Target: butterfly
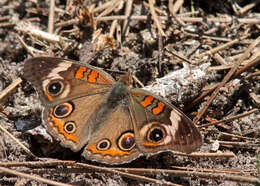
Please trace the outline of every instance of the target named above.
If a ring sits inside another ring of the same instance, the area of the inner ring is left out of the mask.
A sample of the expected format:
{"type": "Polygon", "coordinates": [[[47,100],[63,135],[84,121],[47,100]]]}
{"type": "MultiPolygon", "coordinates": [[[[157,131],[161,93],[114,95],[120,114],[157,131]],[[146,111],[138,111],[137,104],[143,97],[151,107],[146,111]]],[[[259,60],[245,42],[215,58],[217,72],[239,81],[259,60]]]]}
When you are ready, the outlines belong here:
{"type": "Polygon", "coordinates": [[[120,164],[129,162],[135,159],[141,155],[148,155],[164,151],[174,150],[189,153],[195,150],[201,146],[203,141],[200,132],[189,118],[177,108],[162,98],[148,91],[137,88],[130,88],[123,77],[116,81],[107,73],[101,69],[90,65],[70,60],[45,56],[31,58],[25,61],[24,68],[24,76],[35,88],[44,107],[42,114],[42,119],[47,127],[48,132],[63,146],[76,152],[81,151],[83,157],[90,160],[108,164],[120,164]]]}

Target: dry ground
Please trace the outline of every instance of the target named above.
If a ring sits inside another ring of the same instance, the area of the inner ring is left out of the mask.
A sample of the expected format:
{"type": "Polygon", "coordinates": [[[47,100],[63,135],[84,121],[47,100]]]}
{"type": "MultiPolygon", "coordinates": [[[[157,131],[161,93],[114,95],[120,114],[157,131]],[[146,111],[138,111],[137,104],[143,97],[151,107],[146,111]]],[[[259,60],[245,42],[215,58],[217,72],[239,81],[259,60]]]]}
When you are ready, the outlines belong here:
{"type": "Polygon", "coordinates": [[[257,158],[260,142],[260,115],[258,111],[260,104],[260,72],[259,59],[260,13],[260,1],[198,1],[155,1],[128,1],[118,0],[96,1],[57,1],[54,8],[50,8],[50,0],[1,0],[0,5],[0,132],[0,185],[42,185],[64,183],[76,185],[91,185],[95,184],[114,185],[174,184],[189,185],[239,185],[259,183],[257,168],[257,158]],[[42,126],[30,131],[25,130],[41,124],[41,105],[34,89],[23,77],[24,60],[34,55],[46,54],[77,60],[84,59],[84,52],[79,51],[84,42],[90,42],[100,28],[101,34],[109,34],[114,40],[102,40],[108,42],[108,47],[101,51],[97,59],[90,64],[104,69],[117,79],[122,72],[129,72],[137,78],[132,85],[140,88],[142,83],[149,89],[162,95],[185,112],[199,126],[205,142],[193,158],[169,153],[163,153],[150,157],[142,157],[128,164],[107,169],[94,166],[111,167],[106,165],[86,161],[79,155],[50,142],[49,137],[42,126]],[[8,135],[4,128],[37,156],[46,159],[40,161],[36,160],[8,135]],[[74,161],[91,164],[89,166],[63,161],[54,162],[48,158],[74,161]],[[203,125],[228,118],[232,119],[212,125],[203,125]],[[134,168],[136,172],[119,170],[118,168],[134,168]],[[47,18],[50,13],[54,13],[53,20],[47,18]],[[210,106],[203,113],[207,100],[210,106]],[[49,39],[46,32],[53,33],[49,39]],[[30,172],[40,177],[30,176],[30,172]],[[24,164],[14,164],[20,161],[24,164]],[[197,123],[196,115],[200,119],[197,123]],[[51,184],[50,180],[57,181],[51,184]]]}

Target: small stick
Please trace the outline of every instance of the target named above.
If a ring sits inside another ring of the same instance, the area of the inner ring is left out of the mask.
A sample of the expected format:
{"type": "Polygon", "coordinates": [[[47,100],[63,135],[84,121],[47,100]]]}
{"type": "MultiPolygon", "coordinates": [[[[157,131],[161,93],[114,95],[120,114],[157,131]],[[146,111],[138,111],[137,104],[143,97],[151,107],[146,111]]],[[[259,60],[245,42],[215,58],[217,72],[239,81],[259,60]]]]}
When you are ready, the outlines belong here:
{"type": "Polygon", "coordinates": [[[0,17],[0,21],[9,21],[11,18],[11,16],[2,16],[4,17],[0,17]]]}
{"type": "MultiPolygon", "coordinates": [[[[131,173],[123,172],[116,170],[116,168],[111,168],[113,169],[109,168],[103,167],[102,168],[98,166],[88,164],[78,163],[75,165],[82,167],[92,169],[96,171],[97,171],[101,172],[99,171],[110,173],[118,174],[124,177],[125,177],[133,179],[140,181],[142,181],[154,183],[158,183],[159,180],[151,178],[146,177],[144,176],[136,175],[131,173]]],[[[177,184],[174,184],[170,182],[164,181],[164,184],[168,185],[177,186],[177,184]]]]}
{"type": "Polygon", "coordinates": [[[60,186],[72,186],[72,185],[59,182],[54,181],[49,179],[43,178],[37,175],[32,175],[21,172],[7,168],[3,167],[0,167],[0,171],[17,176],[24,177],[22,178],[27,178],[33,180],[35,180],[39,182],[44,183],[51,185],[60,186]]]}
{"type": "MultiPolygon", "coordinates": [[[[155,11],[159,14],[166,16],[168,16],[168,14],[164,11],[163,11],[158,8],[154,7],[155,11]]],[[[149,8],[149,3],[148,3],[144,1],[142,1],[142,3],[145,7],[149,8]]]]}
{"type": "Polygon", "coordinates": [[[106,8],[108,9],[105,9],[102,13],[97,16],[97,18],[105,16],[112,12],[119,4],[121,0],[113,0],[115,1],[111,1],[111,4],[106,8]]]}
{"type": "Polygon", "coordinates": [[[163,45],[163,39],[161,34],[160,33],[159,31],[158,36],[158,53],[159,51],[158,58],[158,63],[157,63],[159,75],[161,78],[163,75],[161,66],[162,64],[161,65],[162,60],[164,51],[163,48],[164,48],[163,45]]]}
{"type": "Polygon", "coordinates": [[[205,34],[200,34],[192,32],[186,29],[184,29],[186,35],[188,36],[197,37],[201,39],[204,38],[202,39],[206,38],[204,39],[210,39],[216,41],[230,42],[230,39],[228,38],[213,36],[207,35],[204,33],[205,34]]]}
{"type": "Polygon", "coordinates": [[[50,0],[49,14],[48,21],[48,33],[52,34],[54,30],[54,21],[55,7],[55,0],[50,0]]]}
{"type": "Polygon", "coordinates": [[[217,84],[213,85],[210,89],[204,92],[201,93],[203,94],[201,94],[196,98],[188,105],[185,107],[184,111],[190,110],[190,109],[194,107],[194,105],[196,105],[201,102],[201,100],[211,93],[212,91],[213,93],[214,89],[218,86],[218,82],[217,84]]]}
{"type": "Polygon", "coordinates": [[[22,83],[22,79],[20,78],[18,78],[12,82],[9,86],[2,91],[0,93],[0,101],[3,99],[12,91],[21,83],[22,83]]]}
{"type": "Polygon", "coordinates": [[[132,75],[133,78],[143,89],[144,85],[135,75],[132,75]]]}
{"type": "Polygon", "coordinates": [[[211,123],[200,125],[196,127],[201,128],[215,125],[219,124],[219,123],[232,121],[236,119],[244,117],[253,113],[259,112],[260,111],[256,108],[254,109],[253,109],[247,112],[245,112],[241,114],[239,114],[235,116],[229,117],[231,118],[224,119],[211,123]]]}
{"type": "Polygon", "coordinates": [[[174,155],[182,156],[193,157],[200,157],[215,158],[234,158],[235,156],[235,154],[231,152],[221,153],[204,153],[194,152],[189,154],[180,152],[172,151],[170,152],[174,155]]]}
{"type": "MultiPolygon", "coordinates": [[[[192,177],[196,176],[201,178],[212,179],[217,179],[220,177],[224,177],[221,179],[239,182],[254,183],[258,183],[259,181],[260,180],[255,177],[251,176],[241,176],[236,174],[247,173],[251,173],[251,172],[255,173],[257,171],[243,170],[242,171],[242,172],[238,170],[228,170],[214,169],[196,168],[178,167],[172,166],[172,168],[181,169],[179,170],[166,169],[138,168],[108,168],[108,169],[127,172],[137,176],[140,175],[158,175],[156,174],[166,175],[169,177],[192,177]]],[[[44,173],[54,174],[63,173],[67,174],[78,173],[76,174],[83,173],[90,173],[89,168],[61,168],[59,169],[55,169],[41,170],[34,169],[29,173],[46,174],[44,173]]],[[[99,167],[100,168],[94,171],[98,172],[103,172],[103,167],[99,167]]],[[[162,184],[168,184],[164,182],[163,182],[162,184]]]]}
{"type": "Polygon", "coordinates": [[[174,49],[170,50],[168,46],[164,48],[166,49],[166,51],[175,56],[182,60],[187,62],[188,63],[195,65],[196,65],[198,64],[188,59],[184,56],[180,54],[179,54],[176,52],[172,50],[174,49]]]}
{"type": "Polygon", "coordinates": [[[16,30],[20,31],[24,33],[33,35],[35,37],[39,38],[43,40],[46,40],[52,43],[58,43],[60,44],[65,42],[63,41],[71,41],[68,39],[55,34],[51,34],[47,32],[43,31],[36,27],[30,24],[23,22],[20,23],[20,24],[16,26],[16,30]]]}
{"type": "Polygon", "coordinates": [[[223,137],[221,136],[227,137],[225,136],[229,137],[242,139],[247,140],[255,141],[259,141],[259,139],[251,138],[238,135],[228,133],[222,132],[221,132],[218,137],[219,138],[223,137]]]}
{"type": "Polygon", "coordinates": [[[116,1],[109,1],[107,2],[103,4],[103,3],[98,7],[97,7],[93,10],[93,14],[94,13],[100,12],[104,10],[110,6],[112,5],[110,4],[112,4],[116,1]]]}
{"type": "MultiPolygon", "coordinates": [[[[259,147],[259,144],[255,143],[246,142],[230,141],[218,141],[219,144],[223,146],[230,147],[230,146],[234,147],[238,146],[237,147],[241,148],[256,149],[259,147]]],[[[210,140],[211,143],[213,143],[216,141],[214,140],[210,140]]]]}
{"type": "Polygon", "coordinates": [[[255,102],[256,103],[259,105],[260,105],[260,100],[257,95],[253,92],[249,93],[249,95],[255,102]]]}
{"type": "Polygon", "coordinates": [[[0,126],[0,130],[6,134],[14,141],[29,155],[34,158],[37,159],[37,156],[36,156],[25,146],[16,138],[9,132],[3,127],[2,126],[1,124],[0,126]]]}
{"type": "Polygon", "coordinates": [[[28,46],[18,34],[16,34],[16,36],[22,45],[31,56],[35,56],[35,55],[32,49],[34,48],[28,46]]]}
{"type": "Polygon", "coordinates": [[[166,35],[163,30],[161,26],[157,16],[155,12],[154,5],[155,1],[153,0],[149,0],[150,11],[153,19],[157,28],[159,31],[162,37],[163,36],[165,37],[166,35]]]}
{"type": "Polygon", "coordinates": [[[225,70],[229,69],[233,67],[232,65],[220,65],[218,66],[209,67],[208,70],[210,71],[218,71],[225,70]]]}
{"type": "Polygon", "coordinates": [[[223,87],[226,83],[234,74],[238,68],[240,64],[244,61],[247,56],[248,58],[248,55],[259,42],[260,41],[260,37],[258,37],[248,48],[244,53],[242,57],[236,62],[234,66],[227,74],[222,81],[217,87],[214,91],[209,99],[201,110],[202,111],[199,111],[197,115],[194,119],[194,123],[197,123],[202,116],[205,112],[211,103],[217,95],[221,87],[223,87]]]}
{"type": "MultiPolygon", "coordinates": [[[[132,20],[136,20],[145,21],[150,18],[149,17],[148,15],[136,15],[130,16],[128,17],[124,15],[120,16],[121,15],[118,15],[114,16],[109,16],[99,17],[95,17],[93,18],[97,21],[102,21],[121,20],[125,20],[127,19],[132,20]]],[[[202,23],[200,22],[205,22],[205,19],[198,17],[184,17],[182,16],[187,14],[178,14],[176,17],[180,20],[184,22],[196,23],[197,22],[202,23]]],[[[260,19],[254,18],[241,18],[236,20],[240,23],[247,24],[258,24],[260,23],[260,19]]],[[[217,18],[207,18],[206,21],[209,22],[232,23],[231,22],[234,20],[231,18],[219,18],[215,17],[217,18]]],[[[56,24],[56,27],[61,27],[68,26],[74,24],[78,24],[80,20],[76,19],[71,19],[71,20],[59,23],[56,24]]],[[[167,16],[159,16],[157,17],[161,20],[167,20],[170,18],[167,16]]],[[[197,13],[199,12],[192,12],[188,14],[192,14],[197,13]]],[[[219,40],[221,39],[220,37],[219,40]]]]}
{"type": "Polygon", "coordinates": [[[251,169],[247,170],[242,169],[244,170],[230,169],[217,169],[201,168],[197,168],[187,167],[171,166],[171,168],[183,170],[194,171],[206,172],[221,173],[226,173],[237,174],[246,173],[244,172],[249,173],[253,173],[256,171],[252,171],[251,169]]]}
{"type": "Polygon", "coordinates": [[[255,0],[255,1],[249,4],[248,4],[242,8],[238,10],[239,15],[243,15],[244,14],[253,8],[258,4],[259,4],[260,1],[259,0],[255,0]]]}
{"type": "Polygon", "coordinates": [[[246,39],[249,35],[245,35],[247,36],[244,36],[240,38],[233,40],[222,45],[216,47],[203,53],[196,56],[194,57],[199,58],[200,58],[200,59],[207,55],[212,55],[220,51],[232,46],[233,45],[241,41],[242,40],[246,39]]]}
{"type": "MultiPolygon", "coordinates": [[[[209,23],[207,22],[212,22],[217,23],[215,22],[224,23],[230,23],[235,20],[234,19],[231,17],[219,18],[221,17],[206,18],[202,17],[204,18],[198,17],[180,17],[181,20],[185,22],[195,23],[197,22],[201,23],[204,22],[209,23]]],[[[260,23],[260,19],[258,18],[240,18],[236,19],[236,20],[238,23],[239,25],[239,23],[248,24],[258,24],[260,23]]]]}
{"type": "Polygon", "coordinates": [[[65,160],[59,160],[53,159],[46,161],[44,159],[40,158],[37,158],[42,161],[35,161],[17,162],[13,161],[7,162],[3,161],[1,162],[0,160],[0,166],[5,167],[33,167],[31,168],[39,167],[43,167],[56,166],[61,165],[72,166],[76,163],[75,161],[65,160]]]}
{"type": "Polygon", "coordinates": [[[0,113],[3,113],[7,118],[9,115],[9,111],[8,113],[0,103],[0,113]]]}
{"type": "MultiPolygon", "coordinates": [[[[131,12],[132,10],[133,4],[133,0],[129,0],[126,2],[125,15],[125,16],[130,17],[131,12]]],[[[122,29],[122,33],[123,37],[127,36],[129,32],[129,19],[125,19],[127,20],[124,20],[122,29]]]]}
{"type": "Polygon", "coordinates": [[[168,4],[170,12],[173,16],[176,16],[176,14],[182,6],[184,2],[184,0],[177,0],[173,5],[173,0],[168,0],[169,4],[168,2],[169,6],[168,4]]]}
{"type": "Polygon", "coordinates": [[[237,76],[244,72],[250,68],[255,66],[259,64],[260,64],[260,56],[257,57],[250,62],[248,64],[241,68],[236,71],[234,76],[237,76]]]}
{"type": "Polygon", "coordinates": [[[8,23],[0,23],[0,28],[3,28],[12,27],[16,25],[16,23],[6,22],[8,23]]]}
{"type": "Polygon", "coordinates": [[[250,183],[260,183],[260,181],[258,178],[250,176],[243,176],[230,174],[222,173],[208,173],[193,171],[172,170],[166,169],[156,169],[132,168],[113,168],[116,170],[124,171],[135,174],[142,174],[140,175],[147,174],[154,174],[152,175],[161,174],[168,174],[174,176],[182,177],[186,177],[197,176],[201,178],[212,179],[217,179],[233,181],[239,182],[250,183]]]}
{"type": "Polygon", "coordinates": [[[113,20],[113,21],[110,28],[109,36],[115,38],[113,37],[117,27],[118,23],[118,21],[117,20],[113,20]]]}
{"type": "Polygon", "coordinates": [[[79,19],[77,18],[73,19],[72,19],[68,21],[60,22],[62,23],[58,23],[54,26],[59,27],[64,27],[69,26],[74,24],[78,24],[79,23],[79,19]]]}

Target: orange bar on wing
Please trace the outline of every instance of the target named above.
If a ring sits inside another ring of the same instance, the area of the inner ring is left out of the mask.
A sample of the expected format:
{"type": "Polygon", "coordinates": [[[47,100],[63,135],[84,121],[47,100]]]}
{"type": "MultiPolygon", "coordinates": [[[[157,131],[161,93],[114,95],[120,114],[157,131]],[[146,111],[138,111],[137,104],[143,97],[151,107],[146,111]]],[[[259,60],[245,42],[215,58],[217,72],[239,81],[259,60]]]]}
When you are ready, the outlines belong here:
{"type": "Polygon", "coordinates": [[[98,150],[96,147],[96,145],[89,145],[87,149],[91,151],[92,153],[96,154],[109,155],[114,157],[115,156],[121,156],[126,155],[131,153],[129,152],[125,152],[118,149],[114,147],[111,147],[110,149],[102,151],[103,150],[98,150]]]}
{"type": "Polygon", "coordinates": [[[86,67],[81,66],[77,71],[75,75],[76,80],[77,79],[81,79],[84,78],[84,72],[88,71],[87,70],[86,67]]]}
{"type": "Polygon", "coordinates": [[[156,115],[160,114],[163,110],[165,106],[165,104],[161,102],[158,102],[158,103],[157,107],[153,108],[153,113],[156,115]]]}
{"type": "Polygon", "coordinates": [[[151,105],[154,99],[154,97],[152,96],[146,96],[144,100],[140,103],[143,107],[147,107],[147,106],[151,105]]]}
{"type": "Polygon", "coordinates": [[[148,142],[144,142],[143,145],[149,147],[154,147],[159,145],[156,143],[148,142]]]}
{"type": "Polygon", "coordinates": [[[98,75],[99,75],[97,71],[92,70],[88,77],[88,81],[94,83],[97,81],[98,75]]]}
{"type": "Polygon", "coordinates": [[[45,94],[47,97],[49,101],[53,101],[53,97],[49,94],[46,92],[45,93],[45,94]]]}
{"type": "Polygon", "coordinates": [[[62,119],[57,119],[54,115],[53,116],[51,112],[49,116],[51,117],[52,121],[55,126],[56,127],[57,127],[59,132],[64,135],[64,137],[68,140],[70,140],[76,143],[79,143],[78,137],[74,134],[69,134],[65,131],[64,130],[64,121],[60,120],[62,119]]]}

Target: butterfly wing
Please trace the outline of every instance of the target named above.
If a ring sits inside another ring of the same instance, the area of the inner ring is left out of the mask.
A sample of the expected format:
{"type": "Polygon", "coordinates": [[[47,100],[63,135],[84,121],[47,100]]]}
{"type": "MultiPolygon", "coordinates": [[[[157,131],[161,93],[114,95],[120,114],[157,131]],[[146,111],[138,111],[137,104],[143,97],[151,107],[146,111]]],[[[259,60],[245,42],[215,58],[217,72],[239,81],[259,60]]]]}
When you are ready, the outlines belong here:
{"type": "Polygon", "coordinates": [[[105,92],[115,83],[114,79],[107,73],[100,69],[86,64],[82,64],[75,61],[52,57],[34,57],[36,58],[31,58],[25,61],[24,70],[24,77],[33,84],[40,96],[41,101],[46,105],[56,105],[60,102],[71,99],[83,96],[95,94],[105,92]]]}
{"type": "Polygon", "coordinates": [[[86,143],[90,139],[94,123],[88,119],[104,104],[104,98],[111,88],[113,86],[114,80],[110,75],[99,69],[88,65],[84,65],[73,61],[50,57],[36,57],[25,61],[24,70],[24,77],[33,84],[39,94],[40,99],[44,105],[43,118],[51,134],[57,139],[58,139],[63,146],[70,148],[74,151],[80,150],[86,143]]]}
{"type": "Polygon", "coordinates": [[[117,106],[113,109],[109,108],[105,105],[99,110],[100,115],[104,115],[103,113],[110,112],[106,114],[105,113],[104,119],[101,121],[99,130],[95,133],[89,141],[87,146],[85,148],[82,155],[87,159],[98,161],[103,163],[112,164],[120,164],[132,161],[141,155],[140,151],[137,149],[134,135],[134,131],[132,122],[130,114],[127,106],[123,102],[117,106]]]}
{"type": "Polygon", "coordinates": [[[174,150],[189,153],[195,150],[202,145],[202,139],[201,135],[199,131],[190,119],[186,116],[178,109],[160,97],[156,96],[149,92],[141,89],[132,89],[130,99],[130,109],[134,127],[135,139],[138,147],[142,152],[147,153],[153,153],[161,151],[170,150],[174,150]]]}

